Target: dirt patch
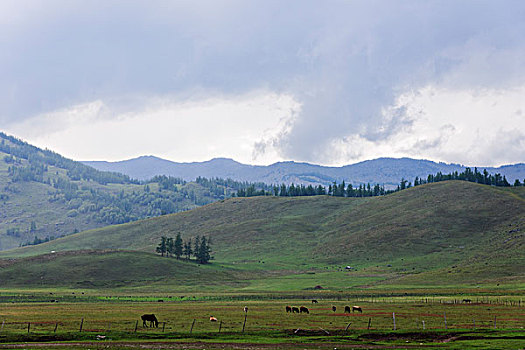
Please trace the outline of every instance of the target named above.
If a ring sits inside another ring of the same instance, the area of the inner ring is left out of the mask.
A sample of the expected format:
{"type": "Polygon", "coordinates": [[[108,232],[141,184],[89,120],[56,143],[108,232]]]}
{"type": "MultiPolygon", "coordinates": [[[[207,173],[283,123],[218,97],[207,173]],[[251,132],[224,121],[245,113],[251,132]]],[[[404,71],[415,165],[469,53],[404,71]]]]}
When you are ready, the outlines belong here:
{"type": "Polygon", "coordinates": [[[418,348],[414,345],[404,345],[400,346],[394,345],[349,344],[331,343],[290,343],[268,344],[244,343],[234,343],[230,342],[220,343],[195,342],[102,342],[53,343],[35,343],[13,344],[6,344],[0,345],[0,349],[36,349],[40,348],[44,349],[49,348],[84,348],[88,349],[113,348],[146,349],[204,349],[211,350],[234,349],[257,350],[280,349],[335,349],[395,349],[418,348]]]}

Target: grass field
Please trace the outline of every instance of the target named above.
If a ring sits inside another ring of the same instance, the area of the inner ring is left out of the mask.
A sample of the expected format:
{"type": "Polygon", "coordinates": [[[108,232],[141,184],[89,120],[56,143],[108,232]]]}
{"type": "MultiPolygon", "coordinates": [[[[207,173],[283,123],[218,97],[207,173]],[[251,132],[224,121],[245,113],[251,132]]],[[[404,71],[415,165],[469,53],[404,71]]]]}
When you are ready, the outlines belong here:
{"type": "MultiPolygon", "coordinates": [[[[518,349],[525,344],[525,309],[520,296],[485,296],[456,295],[437,297],[418,295],[403,297],[378,296],[366,298],[343,294],[336,298],[329,298],[323,293],[312,294],[319,302],[314,304],[308,299],[286,299],[258,300],[254,297],[241,301],[227,300],[232,296],[222,295],[223,300],[205,300],[205,294],[195,300],[178,296],[152,297],[156,301],[148,301],[148,297],[124,297],[65,293],[56,290],[47,302],[29,302],[31,296],[47,297],[41,293],[26,294],[18,292],[3,292],[0,296],[0,340],[2,348],[15,348],[17,342],[51,342],[72,341],[89,342],[71,346],[81,348],[90,346],[117,348],[142,347],[152,340],[166,342],[172,347],[221,348],[243,347],[252,348],[282,348],[299,346],[303,348],[341,348],[357,346],[388,348],[400,346],[456,349],[474,347],[481,349],[518,349]],[[160,321],[159,328],[143,328],[139,316],[145,313],[154,313],[160,321]],[[308,307],[310,314],[292,314],[285,311],[287,305],[308,307]],[[359,304],[364,313],[344,313],[344,307],[359,304]],[[97,344],[90,344],[98,336],[106,337],[97,344]],[[219,322],[210,322],[209,316],[215,316],[219,322]],[[248,314],[243,313],[243,306],[248,306],[248,314]],[[461,302],[468,297],[473,303],[461,302]]],[[[40,348],[26,343],[25,348],[40,348]]],[[[259,296],[270,298],[270,294],[259,296]]]]}

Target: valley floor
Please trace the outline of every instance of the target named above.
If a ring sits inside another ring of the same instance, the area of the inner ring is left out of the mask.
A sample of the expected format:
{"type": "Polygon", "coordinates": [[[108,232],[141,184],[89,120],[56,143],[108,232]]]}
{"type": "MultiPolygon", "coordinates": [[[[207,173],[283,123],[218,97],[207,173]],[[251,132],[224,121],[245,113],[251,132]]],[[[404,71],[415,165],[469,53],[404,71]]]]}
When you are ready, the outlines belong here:
{"type": "Polygon", "coordinates": [[[452,294],[448,295],[416,294],[404,296],[388,296],[388,292],[367,297],[348,294],[337,295],[311,291],[301,297],[271,294],[237,295],[233,294],[169,295],[140,296],[103,294],[90,291],[0,291],[0,349],[109,349],[335,349],[433,348],[446,349],[519,349],[525,347],[525,307],[522,294],[504,295],[486,291],[482,294],[452,294]],[[154,313],[159,321],[159,328],[143,327],[140,315],[154,313]],[[308,308],[309,313],[291,313],[286,311],[286,306],[308,308]],[[349,312],[344,308],[359,305],[363,312],[349,312]],[[209,322],[212,315],[218,322],[209,322]]]}

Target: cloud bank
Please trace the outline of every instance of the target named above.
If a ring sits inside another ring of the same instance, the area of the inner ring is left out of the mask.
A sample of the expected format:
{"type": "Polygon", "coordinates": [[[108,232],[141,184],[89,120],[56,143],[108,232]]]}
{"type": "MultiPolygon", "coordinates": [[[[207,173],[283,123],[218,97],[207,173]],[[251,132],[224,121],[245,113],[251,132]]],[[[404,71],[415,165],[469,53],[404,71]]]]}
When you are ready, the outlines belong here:
{"type": "Polygon", "coordinates": [[[266,163],[288,159],[332,165],[340,165],[380,156],[407,156],[468,164],[498,165],[524,161],[525,109],[521,97],[525,89],[525,4],[520,1],[325,1],[281,1],[117,2],[92,1],[84,4],[58,1],[20,3],[7,1],[0,4],[0,123],[23,138],[45,142],[48,147],[82,159],[121,159],[133,154],[152,153],[175,160],[201,160],[223,155],[251,163],[266,163]],[[82,147],[74,143],[82,130],[103,147],[99,150],[87,140],[82,147]],[[166,130],[175,129],[177,124],[183,126],[183,136],[169,138],[166,130]]]}

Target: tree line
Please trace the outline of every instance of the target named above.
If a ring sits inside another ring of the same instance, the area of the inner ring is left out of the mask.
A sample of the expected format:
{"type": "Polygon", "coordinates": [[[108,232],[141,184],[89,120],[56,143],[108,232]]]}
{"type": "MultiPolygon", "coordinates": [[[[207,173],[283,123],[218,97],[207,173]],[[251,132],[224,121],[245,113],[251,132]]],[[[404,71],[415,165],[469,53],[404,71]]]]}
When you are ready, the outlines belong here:
{"type": "MultiPolygon", "coordinates": [[[[457,180],[473,182],[488,185],[500,187],[510,187],[511,185],[508,181],[505,176],[498,173],[494,174],[490,174],[485,168],[482,173],[475,167],[473,172],[471,168],[467,167],[463,172],[455,172],[447,174],[443,174],[439,172],[434,175],[428,175],[426,180],[416,177],[414,181],[414,186],[423,184],[451,180],[457,180]]],[[[525,186],[525,178],[522,185],[519,179],[516,179],[513,185],[517,187],[521,186],[525,186]]]]}
{"type": "Polygon", "coordinates": [[[156,252],[166,257],[174,257],[178,259],[184,258],[189,261],[193,255],[196,262],[200,264],[207,264],[212,259],[211,254],[212,251],[211,246],[211,239],[204,236],[196,236],[195,239],[190,238],[186,241],[183,240],[179,232],[175,238],[162,236],[158,245],[156,248],[156,252]]]}
{"type": "MultiPolygon", "coordinates": [[[[485,168],[482,173],[476,168],[472,169],[467,167],[463,172],[456,171],[448,174],[444,174],[440,172],[433,174],[429,174],[426,179],[415,176],[413,183],[403,178],[395,189],[385,189],[384,185],[376,184],[372,185],[369,183],[355,186],[350,183],[347,186],[344,180],[339,184],[335,181],[327,187],[320,185],[316,186],[308,185],[283,184],[276,186],[250,184],[246,187],[238,189],[236,196],[241,197],[266,196],[305,196],[328,195],[338,197],[368,197],[381,196],[400,191],[411,187],[429,183],[451,180],[456,180],[474,182],[482,184],[500,187],[507,187],[511,186],[505,176],[498,173],[490,174],[485,168]]],[[[517,178],[512,186],[525,186],[525,178],[522,183],[517,178]]]]}

